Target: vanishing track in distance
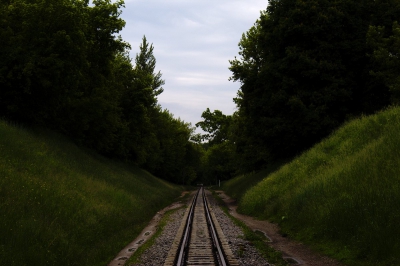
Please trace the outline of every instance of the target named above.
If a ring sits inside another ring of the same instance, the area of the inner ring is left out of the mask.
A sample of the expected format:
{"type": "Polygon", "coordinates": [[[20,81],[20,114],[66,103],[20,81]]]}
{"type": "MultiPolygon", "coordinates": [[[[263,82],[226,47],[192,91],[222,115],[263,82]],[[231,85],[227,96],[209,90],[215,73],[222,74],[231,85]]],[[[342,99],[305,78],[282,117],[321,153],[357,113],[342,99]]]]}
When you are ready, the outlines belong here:
{"type": "Polygon", "coordinates": [[[187,266],[192,265],[215,266],[236,266],[238,264],[231,251],[216,219],[209,207],[203,186],[202,186],[197,192],[193,199],[191,206],[186,213],[180,229],[178,232],[173,245],[165,262],[164,266],[187,266]]]}

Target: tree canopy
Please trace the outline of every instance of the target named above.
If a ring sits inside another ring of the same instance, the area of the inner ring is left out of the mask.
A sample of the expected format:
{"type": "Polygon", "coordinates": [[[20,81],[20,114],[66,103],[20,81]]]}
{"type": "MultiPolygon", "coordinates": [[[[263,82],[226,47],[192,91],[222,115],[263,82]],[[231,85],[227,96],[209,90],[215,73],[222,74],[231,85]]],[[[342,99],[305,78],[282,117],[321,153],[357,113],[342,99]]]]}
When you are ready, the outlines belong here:
{"type": "Polygon", "coordinates": [[[205,150],[202,162],[202,175],[203,183],[214,184],[218,180],[226,180],[232,178],[236,172],[235,161],[235,152],[233,143],[230,138],[232,116],[223,114],[220,110],[214,110],[212,113],[208,107],[202,114],[203,121],[196,123],[196,127],[200,127],[204,133],[200,135],[200,139],[205,150]]]}
{"type": "Polygon", "coordinates": [[[367,36],[367,42],[373,50],[370,54],[371,59],[375,66],[370,72],[371,75],[377,78],[386,85],[389,89],[391,97],[391,101],[396,104],[400,104],[400,77],[399,73],[400,65],[400,26],[396,20],[388,31],[384,26],[370,26],[367,36]]]}
{"type": "Polygon", "coordinates": [[[51,128],[68,136],[77,142],[104,155],[134,163],[167,180],[182,183],[191,183],[200,177],[228,179],[235,173],[257,170],[272,160],[286,159],[295,156],[329,134],[345,121],[355,116],[372,113],[390,104],[398,104],[400,100],[399,59],[400,30],[397,20],[400,16],[400,2],[396,0],[270,0],[267,8],[251,28],[242,35],[239,44],[239,56],[230,61],[231,79],[240,83],[240,88],[234,101],[238,109],[233,115],[224,115],[221,111],[206,109],[197,125],[205,134],[194,134],[194,128],[162,108],[156,99],[163,91],[164,82],[161,72],[156,70],[155,48],[144,36],[135,59],[129,57],[130,45],[118,35],[126,23],[120,17],[124,1],[95,0],[91,3],[87,0],[9,0],[0,2],[0,99],[0,117],[21,123],[51,128]]]}
{"type": "Polygon", "coordinates": [[[228,135],[231,118],[231,116],[227,116],[223,114],[220,110],[215,110],[211,113],[210,109],[208,107],[202,114],[203,121],[196,123],[196,127],[200,127],[206,133],[201,136],[202,140],[206,141],[210,144],[216,144],[224,142],[228,139],[228,135]]]}
{"type": "MultiPolygon", "coordinates": [[[[240,123],[243,131],[237,135],[243,159],[253,160],[253,167],[264,165],[270,160],[292,157],[299,153],[329,134],[347,119],[362,114],[370,114],[390,104],[390,84],[397,83],[389,72],[385,71],[386,83],[369,74],[375,70],[377,62],[372,62],[368,54],[373,53],[367,43],[367,33],[373,34],[370,26],[390,27],[400,14],[399,2],[390,0],[380,1],[365,0],[361,1],[339,0],[335,1],[323,0],[271,0],[266,11],[261,12],[260,17],[249,31],[242,35],[239,45],[239,58],[230,61],[233,81],[240,81],[241,88],[235,101],[239,109],[240,123]]],[[[385,59],[380,58],[376,48],[372,58],[379,61],[382,67],[387,69],[395,61],[386,53],[385,59]]],[[[377,40],[375,44],[387,43],[388,40],[377,40]]]]}
{"type": "Polygon", "coordinates": [[[0,24],[0,117],[25,124],[50,128],[71,137],[76,142],[109,157],[125,160],[139,165],[167,180],[175,182],[189,183],[196,179],[201,151],[190,139],[193,132],[191,125],[173,117],[173,115],[159,106],[157,98],[163,91],[164,80],[160,71],[156,71],[156,62],[153,45],[143,38],[134,62],[129,56],[130,45],[117,35],[126,24],[120,17],[124,1],[95,0],[91,3],[87,0],[10,0],[0,2],[1,15],[0,24]]]}

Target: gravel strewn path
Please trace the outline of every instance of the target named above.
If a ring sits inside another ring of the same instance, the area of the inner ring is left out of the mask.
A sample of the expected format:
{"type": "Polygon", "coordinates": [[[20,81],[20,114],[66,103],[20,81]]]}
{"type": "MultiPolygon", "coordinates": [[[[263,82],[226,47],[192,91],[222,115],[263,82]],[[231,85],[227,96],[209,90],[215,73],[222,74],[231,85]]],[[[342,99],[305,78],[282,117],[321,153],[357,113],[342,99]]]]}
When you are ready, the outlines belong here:
{"type": "Polygon", "coordinates": [[[305,245],[297,241],[295,241],[287,237],[283,237],[280,233],[280,228],[276,225],[264,220],[258,220],[252,217],[237,213],[237,205],[236,201],[229,197],[222,191],[216,191],[221,199],[223,200],[229,209],[230,215],[244,222],[247,226],[253,230],[259,230],[268,236],[272,241],[270,244],[274,249],[280,251],[283,255],[283,259],[291,259],[299,263],[296,265],[309,266],[343,266],[343,264],[333,259],[315,252],[305,245]]]}
{"type": "Polygon", "coordinates": [[[141,263],[135,264],[131,264],[129,265],[142,266],[148,266],[163,265],[173,241],[182,221],[182,218],[187,208],[181,208],[174,212],[169,218],[169,222],[164,227],[163,231],[155,241],[154,245],[149,248],[144,252],[140,258],[141,263]]]}
{"type": "MultiPolygon", "coordinates": [[[[216,202],[209,191],[207,194],[209,202],[228,242],[229,243],[233,253],[238,259],[240,265],[247,266],[270,265],[265,259],[260,256],[256,249],[243,239],[243,233],[241,229],[233,223],[229,217],[218,207],[216,202]]],[[[166,259],[169,250],[182,221],[182,218],[186,209],[179,209],[170,216],[170,220],[163,230],[159,237],[155,240],[155,244],[144,252],[140,258],[141,263],[137,264],[129,264],[132,266],[148,266],[163,265],[165,259],[166,259]]]]}
{"type": "Polygon", "coordinates": [[[240,227],[236,226],[233,222],[222,210],[211,195],[211,193],[207,191],[208,200],[220,225],[223,232],[228,242],[233,253],[238,260],[240,265],[247,266],[266,266],[270,265],[258,252],[255,247],[249,244],[249,242],[243,239],[243,233],[240,227]]]}

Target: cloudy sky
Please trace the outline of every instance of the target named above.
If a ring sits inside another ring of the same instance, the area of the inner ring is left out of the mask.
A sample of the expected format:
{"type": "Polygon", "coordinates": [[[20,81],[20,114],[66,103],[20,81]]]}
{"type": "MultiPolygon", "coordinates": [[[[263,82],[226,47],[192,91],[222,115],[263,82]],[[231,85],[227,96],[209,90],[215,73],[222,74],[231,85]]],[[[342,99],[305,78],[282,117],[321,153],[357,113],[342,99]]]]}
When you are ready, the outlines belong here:
{"type": "Polygon", "coordinates": [[[175,117],[194,124],[201,121],[201,114],[208,106],[212,111],[216,109],[220,110],[225,114],[231,114],[236,110],[233,100],[241,84],[227,80],[232,75],[228,68],[230,65],[228,60],[232,60],[239,53],[238,43],[243,33],[247,31],[259,17],[261,10],[266,10],[268,0],[125,0],[125,7],[122,11],[121,17],[126,21],[126,25],[121,34],[123,39],[131,44],[132,48],[131,55],[133,59],[138,51],[143,35],[154,45],[154,54],[157,61],[156,70],[160,70],[166,83],[163,87],[164,91],[158,98],[159,102],[164,109],[168,109],[175,117]]]}

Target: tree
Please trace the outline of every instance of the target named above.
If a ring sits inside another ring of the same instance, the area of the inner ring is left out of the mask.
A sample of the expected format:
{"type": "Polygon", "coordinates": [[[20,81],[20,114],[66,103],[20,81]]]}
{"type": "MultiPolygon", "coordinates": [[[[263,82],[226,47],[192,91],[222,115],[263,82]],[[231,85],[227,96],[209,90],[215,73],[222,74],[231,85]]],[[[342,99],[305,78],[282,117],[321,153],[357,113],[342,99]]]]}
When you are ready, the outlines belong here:
{"type": "Polygon", "coordinates": [[[105,153],[111,151],[116,134],[120,128],[120,111],[118,110],[119,92],[114,92],[111,83],[112,63],[116,54],[125,50],[129,46],[115,35],[126,25],[119,17],[122,0],[112,3],[108,0],[96,0],[91,7],[87,1],[59,0],[41,0],[35,1],[12,0],[2,1],[0,5],[4,15],[1,20],[0,35],[5,36],[5,42],[1,41],[0,80],[0,115],[20,122],[52,128],[72,137],[77,141],[105,153]]]}
{"type": "Polygon", "coordinates": [[[250,97],[249,91],[258,86],[258,77],[260,70],[263,66],[263,46],[260,44],[262,31],[261,24],[261,19],[266,19],[267,14],[265,10],[260,13],[261,18],[257,20],[251,28],[245,33],[243,33],[239,43],[239,59],[235,56],[235,60],[230,60],[230,69],[232,73],[230,80],[241,82],[241,87],[237,93],[237,97],[233,99],[238,109],[233,116],[231,130],[231,141],[236,145],[235,153],[241,159],[237,161],[240,171],[251,171],[258,168],[270,159],[269,152],[265,147],[261,148],[257,147],[257,139],[251,138],[252,124],[253,117],[249,116],[250,102],[246,100],[250,97]]]}
{"type": "Polygon", "coordinates": [[[203,183],[210,184],[215,184],[216,180],[227,180],[233,177],[237,171],[237,167],[235,157],[235,153],[234,146],[229,142],[224,142],[222,143],[214,144],[207,149],[204,155],[203,162],[203,183]]]}
{"type": "Polygon", "coordinates": [[[212,113],[208,107],[202,114],[203,121],[196,123],[196,127],[199,127],[207,133],[201,135],[201,139],[206,150],[203,160],[203,183],[213,183],[217,179],[225,180],[231,178],[237,169],[235,159],[234,145],[230,138],[230,131],[232,116],[223,114],[220,110],[214,110],[212,113]]]}
{"type": "Polygon", "coordinates": [[[160,106],[158,106],[158,110],[152,118],[152,127],[160,148],[156,151],[152,152],[150,157],[145,164],[146,169],[153,173],[157,176],[176,183],[185,184],[190,184],[198,178],[198,173],[200,166],[200,159],[202,155],[202,150],[198,144],[189,141],[194,131],[190,123],[186,123],[180,119],[176,119],[168,110],[162,110],[160,106]]]}
{"type": "Polygon", "coordinates": [[[135,64],[135,72],[137,76],[137,80],[139,81],[141,86],[145,88],[150,92],[148,96],[149,98],[149,102],[153,104],[153,105],[157,103],[156,97],[163,92],[163,88],[161,86],[165,84],[165,81],[161,79],[162,75],[160,71],[155,73],[156,60],[153,53],[154,48],[152,43],[149,45],[145,36],[144,36],[142,40],[142,44],[140,46],[140,53],[136,55],[135,64]]]}
{"type": "Polygon", "coordinates": [[[122,0],[94,0],[90,6],[88,0],[9,0],[0,2],[0,39],[0,116],[10,120],[54,129],[70,137],[76,142],[109,157],[127,160],[171,181],[188,184],[195,180],[200,166],[201,146],[190,141],[193,131],[191,125],[173,117],[167,110],[163,110],[157,103],[157,97],[163,90],[164,81],[160,71],[155,72],[156,62],[153,45],[148,43],[145,35],[133,65],[129,53],[130,45],[117,35],[126,23],[119,17],[124,4],[122,0]]]}
{"type": "Polygon", "coordinates": [[[135,62],[135,66],[131,69],[126,70],[127,77],[125,87],[122,93],[121,102],[121,106],[123,114],[123,118],[129,129],[129,137],[126,144],[129,148],[131,158],[139,164],[144,164],[151,155],[151,151],[155,152],[158,149],[156,136],[152,127],[152,116],[158,112],[157,97],[163,90],[161,86],[165,83],[161,78],[161,72],[154,73],[156,60],[153,54],[154,46],[148,44],[146,37],[144,36],[140,48],[140,52],[136,55],[135,62]]]}
{"type": "Polygon", "coordinates": [[[370,55],[375,66],[373,70],[369,73],[383,82],[389,89],[391,96],[391,100],[393,104],[400,104],[400,77],[399,73],[400,65],[400,26],[396,20],[393,24],[390,35],[386,37],[384,36],[387,35],[385,27],[381,26],[370,26],[367,37],[367,40],[373,51],[370,55]]]}
{"type": "MultiPolygon", "coordinates": [[[[109,0],[95,0],[90,7],[87,1],[73,1],[63,0],[78,5],[76,13],[81,19],[76,32],[70,33],[82,38],[82,43],[71,42],[75,50],[80,52],[83,60],[78,64],[67,66],[75,69],[76,73],[69,79],[77,81],[76,89],[68,87],[68,82],[63,82],[67,87],[67,91],[72,91],[57,115],[57,128],[67,135],[73,138],[79,143],[107,155],[113,154],[119,138],[118,134],[125,126],[121,118],[121,110],[119,106],[119,100],[121,96],[121,92],[115,81],[114,63],[118,54],[125,52],[130,46],[116,35],[124,27],[125,23],[119,16],[121,12],[120,9],[123,5],[123,1],[117,1],[113,3],[109,0]]],[[[73,56],[75,55],[63,51],[59,54],[73,56]]],[[[66,23],[77,23],[70,21],[64,21],[64,27],[68,27],[66,23]]],[[[64,42],[60,42],[58,47],[63,47],[64,42]]],[[[77,19],[72,16],[71,20],[77,19]]],[[[68,41],[69,33],[66,37],[68,41]]]]}
{"type": "Polygon", "coordinates": [[[86,41],[80,33],[86,29],[83,27],[84,17],[79,10],[87,8],[81,3],[73,4],[69,1],[55,1],[45,0],[29,2],[16,0],[2,3],[5,19],[1,21],[5,24],[1,31],[5,29],[9,36],[5,38],[1,48],[4,53],[1,57],[2,81],[2,114],[12,119],[34,123],[53,123],[60,106],[64,105],[66,99],[72,96],[77,88],[80,77],[76,73],[82,70],[84,55],[80,47],[85,47],[86,41]]]}
{"type": "Polygon", "coordinates": [[[204,131],[208,133],[201,135],[201,139],[208,142],[209,145],[221,143],[228,139],[228,135],[231,117],[225,115],[219,110],[215,110],[211,113],[210,109],[208,108],[202,113],[201,117],[205,120],[196,123],[196,127],[200,127],[204,131]]]}
{"type": "Polygon", "coordinates": [[[244,133],[242,143],[257,155],[254,159],[258,165],[265,165],[270,160],[289,158],[298,154],[329,134],[349,117],[375,112],[390,103],[388,90],[383,84],[371,79],[369,72],[372,66],[367,55],[366,35],[370,24],[380,20],[387,22],[387,15],[380,6],[383,2],[390,10],[390,19],[400,12],[396,1],[380,1],[364,0],[360,1],[340,0],[336,1],[322,0],[271,0],[267,9],[251,29],[243,35],[239,45],[240,57],[231,61],[232,80],[241,82],[241,88],[235,101],[238,106],[244,133]]]}

